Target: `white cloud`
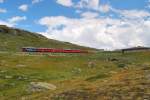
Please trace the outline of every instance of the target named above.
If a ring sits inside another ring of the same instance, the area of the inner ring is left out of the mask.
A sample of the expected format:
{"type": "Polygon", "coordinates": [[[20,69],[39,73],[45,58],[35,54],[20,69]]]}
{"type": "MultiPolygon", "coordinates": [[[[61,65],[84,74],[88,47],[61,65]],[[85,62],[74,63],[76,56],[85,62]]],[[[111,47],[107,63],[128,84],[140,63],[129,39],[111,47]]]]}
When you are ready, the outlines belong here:
{"type": "Polygon", "coordinates": [[[100,4],[99,0],[89,0],[89,6],[92,7],[98,8],[99,6],[99,2],[100,4]]]}
{"type": "Polygon", "coordinates": [[[100,4],[100,0],[80,0],[80,1],[76,3],[72,2],[72,0],[57,0],[57,4],[58,3],[64,6],[76,8],[76,13],[80,14],[81,18],[70,18],[63,16],[50,16],[44,17],[39,20],[39,24],[40,24],[47,27],[47,31],[46,29],[45,32],[40,33],[50,38],[63,41],[67,41],[73,43],[81,45],[88,46],[96,48],[112,49],[116,49],[135,46],[149,46],[150,44],[150,38],[149,40],[150,34],[149,35],[150,29],[150,12],[149,12],[145,10],[139,10],[135,9],[131,10],[122,10],[113,8],[111,5],[107,4],[100,4]],[[107,17],[103,17],[101,16],[101,12],[106,13],[110,11],[114,12],[112,13],[117,16],[116,18],[112,16],[107,17]]]}
{"type": "Polygon", "coordinates": [[[25,20],[28,19],[24,16],[20,17],[22,16],[17,16],[13,17],[6,20],[8,21],[0,20],[0,25],[6,25],[10,27],[14,27],[15,26],[20,22],[25,20]]]}
{"type": "Polygon", "coordinates": [[[121,10],[123,11],[118,13],[124,17],[120,19],[119,18],[115,19],[110,17],[100,18],[102,17],[96,18],[95,19],[96,14],[94,15],[90,12],[81,13],[83,17],[79,19],[64,17],[65,16],[49,17],[44,17],[39,20],[39,23],[47,27],[47,31],[40,33],[50,38],[56,39],[59,40],[66,41],[82,45],[87,46],[98,48],[113,49],[128,47],[137,46],[139,45],[148,46],[150,45],[150,38],[149,40],[150,34],[149,35],[150,29],[150,18],[146,19],[142,18],[145,17],[149,16],[149,13],[141,10],[142,11],[136,12],[135,10],[129,11],[125,10],[121,10]],[[88,14],[89,16],[93,15],[91,16],[93,17],[87,18],[88,14]],[[135,15],[129,13],[134,12],[135,15]]]}
{"type": "Polygon", "coordinates": [[[110,5],[106,4],[102,5],[100,5],[99,10],[100,11],[106,13],[110,11],[111,7],[110,5]]]}
{"type": "Polygon", "coordinates": [[[26,16],[17,16],[13,17],[9,19],[8,18],[8,22],[12,24],[12,25],[16,25],[18,22],[23,21],[27,19],[26,16]]]}
{"type": "Polygon", "coordinates": [[[112,8],[112,12],[113,11],[123,16],[123,17],[132,19],[139,18],[150,17],[150,13],[148,11],[144,10],[135,10],[137,9],[131,10],[120,10],[112,8]]]}
{"type": "Polygon", "coordinates": [[[28,10],[28,5],[26,4],[22,4],[24,5],[20,5],[18,9],[25,12],[26,11],[28,10]]]}
{"type": "Polygon", "coordinates": [[[99,13],[93,12],[83,12],[85,13],[81,13],[81,16],[85,18],[95,18],[99,16],[99,13]]]}
{"type": "Polygon", "coordinates": [[[60,4],[67,7],[73,6],[73,4],[72,0],[58,0],[56,1],[59,5],[60,4]]]}
{"type": "Polygon", "coordinates": [[[59,5],[60,4],[64,6],[76,8],[79,9],[76,11],[80,11],[80,9],[86,9],[98,11],[105,13],[107,13],[110,9],[110,5],[106,4],[104,4],[100,5],[100,0],[80,0],[76,3],[73,2],[73,0],[58,0],[56,1],[59,5]]]}
{"type": "Polygon", "coordinates": [[[0,0],[0,3],[4,3],[5,0],[0,0]]]}
{"type": "Polygon", "coordinates": [[[147,8],[150,8],[150,0],[148,0],[147,3],[147,8]]]}
{"type": "Polygon", "coordinates": [[[135,18],[136,17],[137,18],[141,18],[150,16],[150,13],[146,11],[142,10],[133,10],[127,11],[129,10],[125,10],[121,12],[123,13],[122,14],[126,17],[135,18]]]}
{"type": "Polygon", "coordinates": [[[0,8],[0,13],[6,13],[8,11],[5,9],[0,8]]]}
{"type": "Polygon", "coordinates": [[[85,8],[94,9],[98,9],[99,7],[99,0],[79,0],[81,1],[77,3],[79,4],[75,5],[79,8],[85,8]]]}
{"type": "Polygon", "coordinates": [[[43,1],[44,0],[32,0],[32,4],[35,4],[43,1]]]}
{"type": "Polygon", "coordinates": [[[73,1],[75,0],[56,0],[57,3],[63,5],[63,6],[72,7],[83,8],[87,8],[98,9],[99,7],[100,0],[80,0],[75,4],[73,1]]]}
{"type": "Polygon", "coordinates": [[[10,27],[14,26],[14,25],[6,21],[0,20],[0,25],[6,25],[10,27]]]}

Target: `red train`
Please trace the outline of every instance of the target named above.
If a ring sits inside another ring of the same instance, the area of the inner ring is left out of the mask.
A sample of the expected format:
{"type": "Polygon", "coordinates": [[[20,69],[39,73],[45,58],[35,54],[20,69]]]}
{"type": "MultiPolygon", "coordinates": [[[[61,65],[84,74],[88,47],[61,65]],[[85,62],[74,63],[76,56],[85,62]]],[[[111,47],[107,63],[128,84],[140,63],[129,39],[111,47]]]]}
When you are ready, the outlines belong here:
{"type": "Polygon", "coordinates": [[[22,52],[36,52],[49,53],[87,53],[89,52],[85,50],[71,49],[61,49],[47,48],[41,48],[27,47],[23,47],[22,50],[22,52]]]}

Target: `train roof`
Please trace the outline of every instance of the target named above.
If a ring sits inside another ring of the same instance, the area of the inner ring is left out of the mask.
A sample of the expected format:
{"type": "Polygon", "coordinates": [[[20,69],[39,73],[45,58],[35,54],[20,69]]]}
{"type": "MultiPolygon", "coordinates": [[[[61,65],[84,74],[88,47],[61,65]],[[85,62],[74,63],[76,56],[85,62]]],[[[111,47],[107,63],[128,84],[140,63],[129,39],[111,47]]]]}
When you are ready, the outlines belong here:
{"type": "MultiPolygon", "coordinates": [[[[63,49],[65,48],[42,48],[38,47],[40,48],[36,47],[21,47],[24,48],[31,48],[44,49],[55,49],[62,50],[60,49],[65,50],[63,49]]],[[[81,50],[79,49],[65,49],[66,50],[81,50]]]]}

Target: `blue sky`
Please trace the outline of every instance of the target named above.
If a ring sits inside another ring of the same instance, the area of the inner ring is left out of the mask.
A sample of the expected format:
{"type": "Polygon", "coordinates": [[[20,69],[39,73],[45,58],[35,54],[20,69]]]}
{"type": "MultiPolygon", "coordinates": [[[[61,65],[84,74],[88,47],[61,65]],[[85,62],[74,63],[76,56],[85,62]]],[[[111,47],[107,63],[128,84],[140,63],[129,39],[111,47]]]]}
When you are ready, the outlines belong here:
{"type": "Polygon", "coordinates": [[[149,40],[146,36],[150,36],[148,32],[147,34],[144,30],[148,30],[150,27],[149,23],[150,19],[150,0],[0,0],[0,24],[4,24],[10,26],[28,30],[34,32],[38,32],[50,38],[57,39],[57,40],[66,41],[82,45],[99,48],[112,49],[142,45],[145,46],[150,46],[149,40]],[[140,28],[138,32],[134,27],[140,28]],[[139,25],[134,26],[137,22],[139,25]],[[131,33],[131,37],[127,36],[131,33]],[[132,38],[136,39],[133,42],[132,38]],[[144,27],[140,27],[144,25],[144,27]]]}

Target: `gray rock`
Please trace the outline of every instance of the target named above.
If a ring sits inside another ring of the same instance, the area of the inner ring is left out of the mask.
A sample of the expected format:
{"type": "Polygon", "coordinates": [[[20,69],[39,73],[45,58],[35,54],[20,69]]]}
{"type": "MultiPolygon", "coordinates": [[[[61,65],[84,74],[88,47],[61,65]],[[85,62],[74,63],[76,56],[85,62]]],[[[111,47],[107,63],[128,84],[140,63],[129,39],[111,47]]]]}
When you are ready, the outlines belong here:
{"type": "Polygon", "coordinates": [[[146,79],[149,80],[150,80],[150,74],[148,74],[147,76],[146,74],[146,79]]]}
{"type": "Polygon", "coordinates": [[[43,82],[31,82],[29,85],[28,91],[31,92],[40,92],[48,90],[56,90],[56,86],[52,84],[43,82]]]}
{"type": "Polygon", "coordinates": [[[80,74],[82,70],[79,68],[75,68],[77,67],[73,68],[72,73],[76,74],[80,74]]]}
{"type": "Polygon", "coordinates": [[[111,71],[108,73],[112,74],[116,74],[118,72],[115,71],[111,71]]]}
{"type": "Polygon", "coordinates": [[[22,68],[26,67],[26,65],[20,64],[15,66],[22,68]]]}
{"type": "Polygon", "coordinates": [[[6,75],[8,76],[5,76],[5,79],[12,79],[14,77],[10,76],[6,75]]]}
{"type": "Polygon", "coordinates": [[[91,61],[89,62],[88,63],[88,67],[90,68],[94,68],[96,66],[95,62],[91,61]]]}
{"type": "Polygon", "coordinates": [[[2,70],[1,69],[0,73],[6,73],[8,71],[2,70]]]}

